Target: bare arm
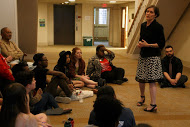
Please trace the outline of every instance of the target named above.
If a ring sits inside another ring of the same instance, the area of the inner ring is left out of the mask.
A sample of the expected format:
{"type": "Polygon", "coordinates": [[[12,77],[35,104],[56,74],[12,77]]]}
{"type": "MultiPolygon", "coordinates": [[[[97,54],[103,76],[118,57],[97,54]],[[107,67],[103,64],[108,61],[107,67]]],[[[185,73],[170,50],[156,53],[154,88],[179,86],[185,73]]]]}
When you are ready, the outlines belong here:
{"type": "Polygon", "coordinates": [[[171,84],[172,85],[176,85],[177,83],[176,79],[171,79],[171,78],[167,72],[164,72],[164,75],[166,78],[171,84]]]}
{"type": "Polygon", "coordinates": [[[182,74],[181,73],[177,73],[176,76],[176,78],[175,78],[177,82],[178,82],[178,81],[180,78],[182,74]]]}

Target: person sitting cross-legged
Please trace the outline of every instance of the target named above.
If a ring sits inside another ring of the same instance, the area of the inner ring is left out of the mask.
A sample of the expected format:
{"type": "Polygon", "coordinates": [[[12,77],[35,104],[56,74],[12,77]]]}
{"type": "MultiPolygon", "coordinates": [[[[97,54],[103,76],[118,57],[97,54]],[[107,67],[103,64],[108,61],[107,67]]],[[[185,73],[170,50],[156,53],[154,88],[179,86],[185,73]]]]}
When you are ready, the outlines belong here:
{"type": "Polygon", "coordinates": [[[124,78],[125,72],[126,71],[122,68],[115,67],[112,63],[113,58],[114,60],[115,55],[114,53],[106,48],[105,47],[104,45],[98,45],[96,48],[96,55],[89,59],[88,65],[87,68],[86,74],[89,75],[90,79],[95,80],[93,81],[98,81],[99,78],[105,79],[107,83],[112,83],[119,84],[119,85],[129,80],[126,78],[124,78]],[[104,53],[107,52],[106,54],[104,53]]]}
{"type": "Polygon", "coordinates": [[[64,113],[68,113],[72,111],[72,109],[68,109],[64,110],[61,108],[60,108],[52,95],[46,92],[44,94],[43,91],[42,92],[41,88],[39,88],[34,97],[34,90],[36,86],[36,82],[34,78],[34,72],[30,71],[21,71],[17,73],[15,77],[15,81],[22,84],[26,89],[27,95],[29,95],[30,101],[29,100],[30,108],[30,109],[33,114],[37,114],[42,112],[45,111],[46,111],[46,114],[51,115],[60,115],[64,113]]]}
{"type": "Polygon", "coordinates": [[[182,75],[183,67],[183,65],[180,59],[175,56],[174,55],[174,51],[172,46],[170,45],[169,45],[165,47],[165,51],[166,55],[162,60],[162,66],[163,70],[164,78],[161,83],[161,88],[168,87],[181,87],[185,88],[185,82],[187,82],[188,78],[186,75],[182,75]]]}
{"type": "Polygon", "coordinates": [[[57,92],[58,85],[61,88],[64,93],[60,96],[66,96],[64,101],[68,103],[70,103],[71,99],[68,97],[71,97],[73,89],[73,85],[71,83],[69,79],[64,73],[57,71],[52,71],[48,69],[47,68],[48,64],[48,60],[46,56],[42,53],[38,53],[34,55],[33,60],[34,60],[34,64],[32,65],[37,65],[37,66],[33,71],[35,72],[36,88],[37,91],[40,87],[43,91],[45,91],[53,95],[55,97],[60,95],[57,92]],[[51,80],[52,81],[48,81],[47,79],[47,75],[51,75],[53,76],[51,80]],[[47,88],[46,86],[47,84],[47,88]]]}

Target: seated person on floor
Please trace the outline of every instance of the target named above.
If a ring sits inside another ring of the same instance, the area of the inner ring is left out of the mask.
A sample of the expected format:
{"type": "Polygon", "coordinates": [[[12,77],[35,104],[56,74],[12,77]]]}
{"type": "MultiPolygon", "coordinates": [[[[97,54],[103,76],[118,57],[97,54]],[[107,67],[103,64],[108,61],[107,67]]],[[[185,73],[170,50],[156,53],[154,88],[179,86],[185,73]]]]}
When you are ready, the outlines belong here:
{"type": "Polygon", "coordinates": [[[165,47],[165,51],[166,55],[162,60],[162,66],[164,77],[163,81],[161,83],[161,88],[166,87],[181,87],[185,88],[185,84],[184,83],[188,80],[187,76],[183,75],[182,76],[183,65],[180,59],[175,56],[174,55],[173,47],[169,45],[165,47]]]}
{"type": "MultiPolygon", "coordinates": [[[[34,97],[34,90],[36,87],[36,82],[34,78],[34,72],[32,71],[21,71],[16,74],[15,81],[22,84],[26,89],[27,95],[29,95],[29,99],[30,99],[29,103],[30,107],[30,110],[33,114],[37,114],[46,111],[46,114],[51,115],[51,114],[56,115],[60,115],[66,112],[67,110],[64,111],[62,108],[60,108],[52,95],[48,93],[43,93],[43,91],[39,88],[34,97]]],[[[68,110],[70,111],[72,110],[70,109],[68,110]]]]}
{"type": "Polygon", "coordinates": [[[3,91],[7,85],[13,82],[14,82],[15,79],[14,78],[12,74],[12,72],[9,65],[7,63],[6,58],[4,58],[0,53],[0,91],[3,91]]]}
{"type": "Polygon", "coordinates": [[[52,126],[47,123],[47,117],[45,114],[41,113],[37,115],[34,115],[30,113],[29,106],[29,102],[25,87],[22,85],[18,83],[12,83],[6,88],[3,94],[3,103],[2,108],[0,114],[0,119],[1,127],[24,127],[28,126],[33,127],[50,127],[52,126]]]}
{"type": "Polygon", "coordinates": [[[23,53],[17,46],[14,42],[10,41],[11,37],[12,37],[12,33],[10,29],[6,27],[5,27],[1,29],[1,33],[2,39],[0,41],[2,43],[0,47],[1,47],[1,52],[3,56],[7,58],[7,57],[11,57],[11,61],[21,59],[23,55],[23,53]]]}
{"type": "MultiPolygon", "coordinates": [[[[122,107],[122,111],[120,116],[119,117],[119,123],[118,127],[132,127],[136,125],[134,116],[132,110],[128,108],[122,107]]],[[[99,90],[97,94],[97,99],[102,97],[103,96],[108,96],[108,97],[116,99],[116,97],[114,89],[110,86],[104,86],[100,88],[99,89],[99,90]]],[[[90,117],[88,123],[90,125],[92,124],[97,126],[99,125],[95,118],[95,114],[94,109],[92,112],[91,110],[90,117]]],[[[102,110],[103,112],[105,111],[103,110],[102,110]]],[[[111,108],[110,111],[111,113],[111,108]]]]}
{"type": "Polygon", "coordinates": [[[37,91],[40,87],[44,92],[46,87],[46,92],[48,92],[54,96],[58,96],[57,93],[57,87],[59,86],[61,88],[65,95],[61,95],[64,96],[71,97],[73,89],[73,85],[71,84],[69,79],[64,73],[57,71],[52,71],[48,69],[47,68],[48,64],[48,60],[46,56],[42,53],[38,53],[33,56],[34,63],[33,65],[37,65],[37,67],[33,70],[35,74],[36,85],[36,89],[37,91]],[[53,76],[50,82],[47,79],[47,75],[51,75],[53,76]],[[47,88],[46,86],[47,83],[47,88]]]}
{"type": "MultiPolygon", "coordinates": [[[[115,98],[108,96],[102,96],[98,98],[97,98],[95,102],[94,103],[93,108],[94,106],[93,112],[94,110],[94,118],[98,125],[98,127],[115,127],[119,126],[119,118],[122,113],[122,103],[120,101],[115,98]]],[[[94,127],[93,125],[92,127],[94,127]]]]}
{"type": "MultiPolygon", "coordinates": [[[[55,71],[58,71],[63,72],[69,79],[69,73],[68,75],[69,69],[70,60],[71,52],[69,51],[63,51],[59,53],[60,58],[59,59],[56,66],[54,68],[55,71]]],[[[72,80],[73,85],[78,88],[79,87],[80,88],[84,86],[84,82],[76,80],[72,80]]]]}
{"type": "Polygon", "coordinates": [[[90,79],[96,81],[100,78],[101,78],[105,79],[107,83],[123,84],[121,83],[128,81],[128,79],[126,78],[124,78],[125,72],[126,71],[122,68],[118,68],[114,66],[113,65],[111,61],[114,59],[115,55],[113,52],[107,49],[106,49],[104,45],[98,45],[96,48],[96,55],[89,59],[88,65],[87,68],[86,74],[89,75],[90,79]],[[107,54],[105,54],[105,52],[106,50],[107,54]]]}
{"type": "Polygon", "coordinates": [[[91,81],[88,75],[85,75],[85,62],[82,57],[82,52],[80,48],[76,47],[72,49],[71,60],[71,62],[69,66],[69,76],[72,80],[81,81],[88,87],[91,88],[97,88],[98,84],[99,83],[92,80],[91,81]]]}

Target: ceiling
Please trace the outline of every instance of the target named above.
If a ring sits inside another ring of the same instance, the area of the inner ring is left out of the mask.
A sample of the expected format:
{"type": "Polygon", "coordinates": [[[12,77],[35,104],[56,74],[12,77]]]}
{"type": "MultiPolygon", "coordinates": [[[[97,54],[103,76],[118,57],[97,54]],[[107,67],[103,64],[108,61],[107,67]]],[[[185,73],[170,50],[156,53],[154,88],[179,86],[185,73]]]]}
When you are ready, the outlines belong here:
{"type": "MultiPolygon", "coordinates": [[[[130,2],[134,2],[136,0],[75,0],[75,2],[69,2],[73,4],[74,3],[78,4],[85,3],[89,3],[94,4],[92,3],[96,4],[94,3],[99,4],[105,4],[103,3],[108,4],[121,4],[130,2]],[[108,1],[116,1],[116,3],[111,3],[108,1]]],[[[38,0],[39,2],[52,3],[63,3],[69,0],[38,0]]]]}

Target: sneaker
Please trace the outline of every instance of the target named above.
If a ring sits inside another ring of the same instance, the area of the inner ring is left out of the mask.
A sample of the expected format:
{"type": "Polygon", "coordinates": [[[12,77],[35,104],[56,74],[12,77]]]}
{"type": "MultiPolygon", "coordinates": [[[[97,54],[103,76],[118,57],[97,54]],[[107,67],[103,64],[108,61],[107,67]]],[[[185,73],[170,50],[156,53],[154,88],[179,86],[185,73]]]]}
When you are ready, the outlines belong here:
{"type": "Polygon", "coordinates": [[[185,84],[184,84],[180,86],[183,88],[186,88],[185,84]]]}
{"type": "Polygon", "coordinates": [[[60,115],[69,113],[73,110],[71,109],[64,109],[64,110],[61,108],[56,108],[54,109],[50,109],[46,110],[45,114],[46,113],[48,115],[60,115]]]}
{"type": "Polygon", "coordinates": [[[57,96],[56,98],[55,96],[55,100],[60,103],[69,104],[71,101],[72,100],[68,97],[61,97],[57,96]]]}
{"type": "Polygon", "coordinates": [[[73,110],[71,109],[64,109],[62,114],[67,114],[71,112],[73,110]]]}
{"type": "Polygon", "coordinates": [[[57,108],[53,109],[49,109],[45,111],[47,112],[44,112],[48,115],[59,115],[63,114],[64,110],[61,108],[57,108]]]}

